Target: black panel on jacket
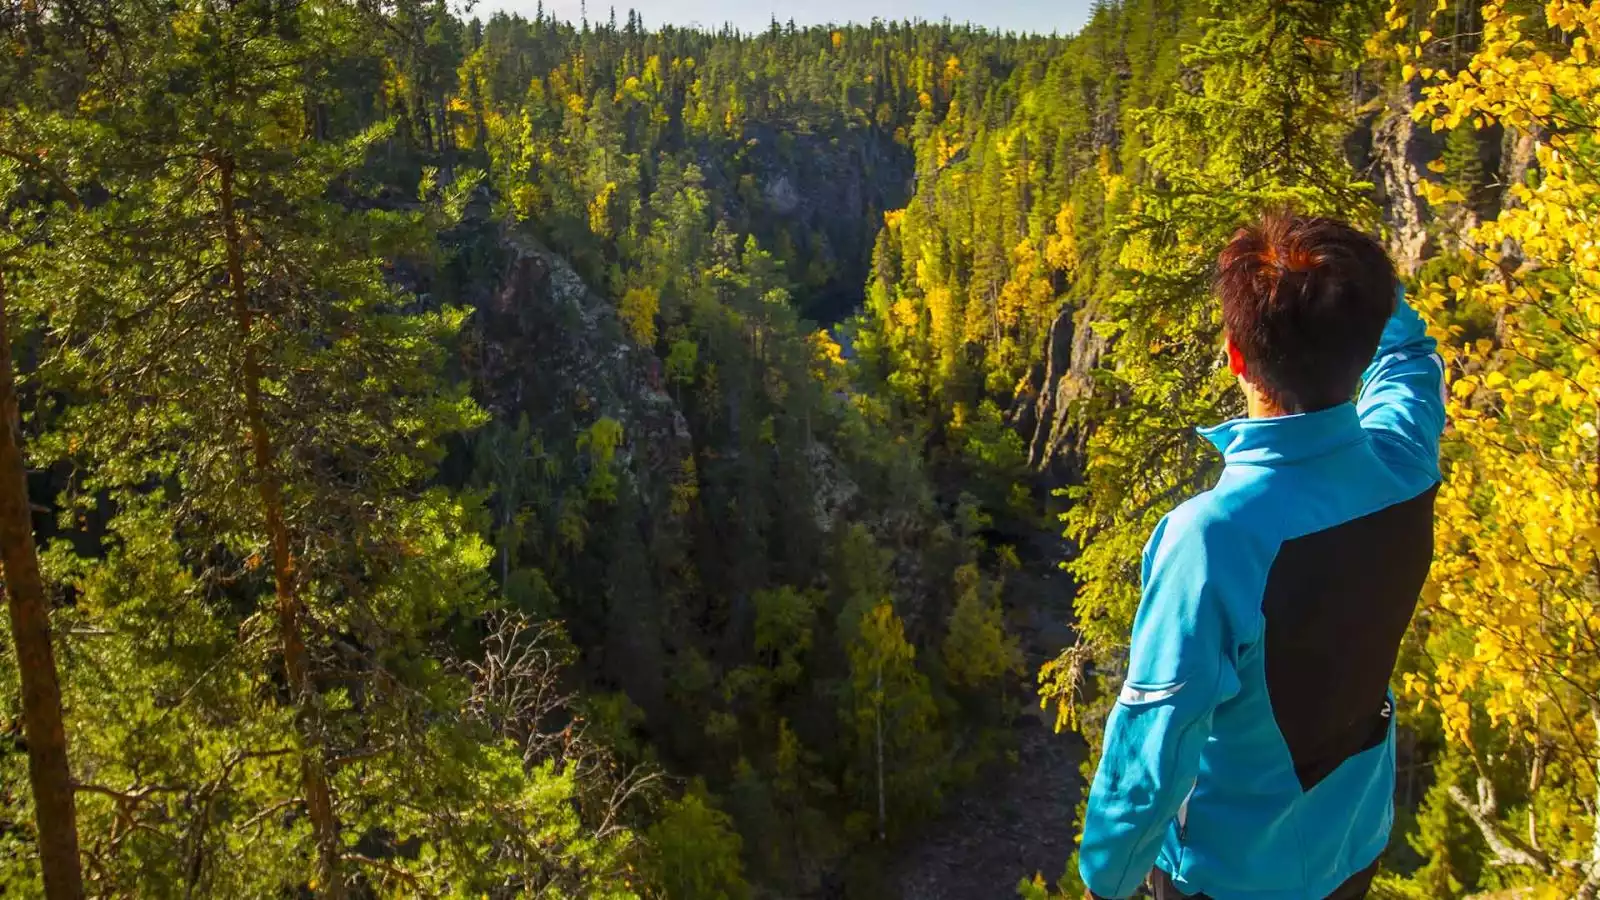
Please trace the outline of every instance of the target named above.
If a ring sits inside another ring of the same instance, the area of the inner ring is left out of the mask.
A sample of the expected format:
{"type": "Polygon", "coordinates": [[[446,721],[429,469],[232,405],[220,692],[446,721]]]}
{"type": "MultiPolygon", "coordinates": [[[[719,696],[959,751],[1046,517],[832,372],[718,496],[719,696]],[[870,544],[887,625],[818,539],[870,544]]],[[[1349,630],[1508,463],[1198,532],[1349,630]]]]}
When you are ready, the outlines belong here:
{"type": "Polygon", "coordinates": [[[1434,487],[1417,497],[1329,529],[1284,542],[1270,570],[1264,598],[1266,683],[1274,715],[1289,749],[1302,789],[1309,790],[1348,758],[1383,741],[1388,723],[1387,686],[1432,559],[1434,487]]]}

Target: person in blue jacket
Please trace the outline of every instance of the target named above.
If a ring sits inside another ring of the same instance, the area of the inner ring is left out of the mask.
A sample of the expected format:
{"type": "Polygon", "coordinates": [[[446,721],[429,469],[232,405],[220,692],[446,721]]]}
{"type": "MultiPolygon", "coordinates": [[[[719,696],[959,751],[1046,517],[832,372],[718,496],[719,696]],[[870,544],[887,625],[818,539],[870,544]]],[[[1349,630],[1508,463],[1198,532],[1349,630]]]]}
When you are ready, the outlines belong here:
{"type": "Polygon", "coordinates": [[[1249,417],[1201,430],[1226,463],[1215,487],[1179,506],[1157,525],[1142,555],[1142,598],[1132,630],[1127,676],[1107,723],[1103,753],[1090,793],[1080,850],[1080,873],[1092,898],[1127,898],[1144,886],[1158,899],[1200,897],[1218,900],[1297,900],[1365,897],[1391,829],[1395,763],[1393,701],[1388,684],[1432,559],[1433,501],[1440,479],[1437,448],[1445,422],[1442,364],[1419,316],[1407,306],[1392,263],[1374,238],[1329,219],[1275,215],[1239,232],[1220,256],[1216,279],[1229,363],[1248,400],[1249,417]]]}

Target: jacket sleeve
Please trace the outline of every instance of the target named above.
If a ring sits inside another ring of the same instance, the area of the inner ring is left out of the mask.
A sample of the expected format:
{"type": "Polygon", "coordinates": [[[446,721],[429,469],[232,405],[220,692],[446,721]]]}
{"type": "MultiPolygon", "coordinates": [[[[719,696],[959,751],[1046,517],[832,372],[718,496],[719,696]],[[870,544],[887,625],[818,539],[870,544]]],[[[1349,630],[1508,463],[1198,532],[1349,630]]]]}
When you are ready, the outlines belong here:
{"type": "Polygon", "coordinates": [[[1407,302],[1402,291],[1397,301],[1395,312],[1385,327],[1374,359],[1364,373],[1357,408],[1363,426],[1390,458],[1398,459],[1419,469],[1435,482],[1439,479],[1439,443],[1445,423],[1444,365],[1436,350],[1436,342],[1427,334],[1423,321],[1407,302]]]}
{"type": "Polygon", "coordinates": [[[1181,508],[1159,524],[1144,552],[1143,592],[1132,635],[1128,675],[1108,719],[1101,759],[1090,792],[1080,849],[1080,876],[1096,897],[1119,898],[1131,896],[1153,866],[1168,826],[1173,822],[1196,781],[1201,750],[1210,735],[1214,707],[1239,692],[1233,629],[1228,624],[1225,594],[1244,588],[1250,566],[1239,560],[1239,546],[1181,508]]]}

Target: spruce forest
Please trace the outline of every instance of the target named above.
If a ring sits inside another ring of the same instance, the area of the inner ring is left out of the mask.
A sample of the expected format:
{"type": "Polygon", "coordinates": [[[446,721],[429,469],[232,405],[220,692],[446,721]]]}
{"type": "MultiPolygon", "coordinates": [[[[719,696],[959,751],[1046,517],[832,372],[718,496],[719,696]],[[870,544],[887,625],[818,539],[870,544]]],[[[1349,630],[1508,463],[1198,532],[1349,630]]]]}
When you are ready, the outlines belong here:
{"type": "Polygon", "coordinates": [[[1138,602],[1140,549],[1160,516],[1216,479],[1222,459],[1193,432],[1244,410],[1223,358],[1211,267],[1234,230],[1270,208],[1333,215],[1382,236],[1445,357],[1450,398],[1434,567],[1395,676],[1401,728],[1396,824],[1375,897],[1600,897],[1600,62],[1600,3],[1575,0],[1101,0],[1079,34],[1044,37],[921,21],[717,31],[661,26],[593,5],[578,23],[415,0],[0,0],[0,550],[12,635],[0,651],[0,889],[9,897],[888,898],[1077,897],[1077,815],[1138,602]]]}

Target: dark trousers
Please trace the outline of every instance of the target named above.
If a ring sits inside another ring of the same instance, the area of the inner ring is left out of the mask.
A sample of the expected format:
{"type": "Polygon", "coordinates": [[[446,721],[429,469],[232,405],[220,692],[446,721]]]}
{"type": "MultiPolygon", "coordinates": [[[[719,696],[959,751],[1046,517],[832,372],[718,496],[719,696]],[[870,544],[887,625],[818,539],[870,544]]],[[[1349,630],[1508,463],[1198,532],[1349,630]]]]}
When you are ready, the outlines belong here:
{"type": "MultiPolygon", "coordinates": [[[[1352,876],[1325,899],[1328,900],[1362,900],[1366,897],[1371,884],[1378,870],[1378,861],[1375,860],[1370,866],[1352,876]]],[[[1206,895],[1200,894],[1196,895],[1184,894],[1177,889],[1166,872],[1159,869],[1153,869],[1149,877],[1149,886],[1150,896],[1156,900],[1209,900],[1206,895]]]]}

